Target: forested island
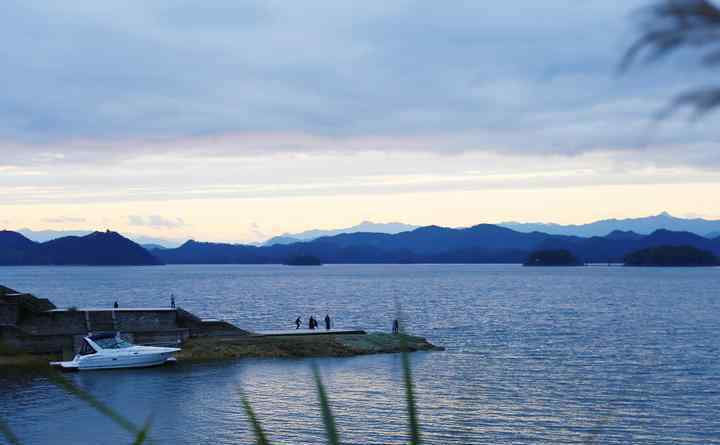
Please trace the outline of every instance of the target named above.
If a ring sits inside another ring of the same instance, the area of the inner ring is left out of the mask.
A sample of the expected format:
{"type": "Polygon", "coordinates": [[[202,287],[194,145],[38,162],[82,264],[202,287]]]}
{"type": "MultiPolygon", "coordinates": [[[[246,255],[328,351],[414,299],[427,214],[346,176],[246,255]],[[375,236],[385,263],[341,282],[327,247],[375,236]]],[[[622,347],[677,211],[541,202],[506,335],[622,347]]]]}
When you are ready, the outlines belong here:
{"type": "Polygon", "coordinates": [[[530,255],[523,265],[528,266],[583,266],[584,264],[568,250],[540,250],[532,253],[530,255]]]}
{"type": "Polygon", "coordinates": [[[700,249],[690,246],[671,246],[667,245],[638,250],[625,256],[624,261],[626,266],[668,267],[701,267],[716,266],[720,265],[720,261],[716,255],[709,251],[700,249]]]}

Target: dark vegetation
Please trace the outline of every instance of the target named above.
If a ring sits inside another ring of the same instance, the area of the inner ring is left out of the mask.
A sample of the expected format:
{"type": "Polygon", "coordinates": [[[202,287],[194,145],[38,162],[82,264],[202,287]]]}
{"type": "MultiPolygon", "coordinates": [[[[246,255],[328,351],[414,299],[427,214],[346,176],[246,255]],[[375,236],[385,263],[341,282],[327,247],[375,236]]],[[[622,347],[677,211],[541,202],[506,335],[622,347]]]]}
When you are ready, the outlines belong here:
{"type": "Polygon", "coordinates": [[[715,266],[720,265],[720,261],[716,255],[709,251],[700,249],[690,246],[659,246],[640,250],[631,253],[625,256],[624,260],[626,266],[643,266],[666,267],[692,267],[715,266]]]}
{"type": "Polygon", "coordinates": [[[542,250],[533,252],[528,258],[524,264],[524,266],[580,266],[585,265],[568,250],[542,250]]]}

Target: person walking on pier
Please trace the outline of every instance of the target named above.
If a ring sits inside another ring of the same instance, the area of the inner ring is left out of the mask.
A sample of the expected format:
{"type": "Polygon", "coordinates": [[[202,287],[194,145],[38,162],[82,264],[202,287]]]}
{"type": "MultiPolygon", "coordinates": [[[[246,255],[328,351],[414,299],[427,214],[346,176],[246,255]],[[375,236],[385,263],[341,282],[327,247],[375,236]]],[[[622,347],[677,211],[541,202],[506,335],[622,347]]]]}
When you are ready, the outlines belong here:
{"type": "Polygon", "coordinates": [[[393,334],[398,334],[400,330],[399,324],[399,320],[398,319],[394,319],[392,327],[392,330],[393,334]]]}
{"type": "Polygon", "coordinates": [[[315,328],[315,321],[313,316],[310,316],[308,323],[308,326],[310,330],[314,330],[315,328]]]}
{"type": "Polygon", "coordinates": [[[299,317],[297,317],[295,321],[296,327],[296,329],[300,329],[301,323],[301,318],[299,317]]]}
{"type": "Polygon", "coordinates": [[[327,332],[328,331],[331,329],[331,319],[329,316],[329,314],[326,314],[326,316],[324,319],[327,332]]]}
{"type": "Polygon", "coordinates": [[[170,307],[174,309],[175,307],[176,309],[175,297],[174,299],[174,294],[171,294],[170,303],[170,307]]]}

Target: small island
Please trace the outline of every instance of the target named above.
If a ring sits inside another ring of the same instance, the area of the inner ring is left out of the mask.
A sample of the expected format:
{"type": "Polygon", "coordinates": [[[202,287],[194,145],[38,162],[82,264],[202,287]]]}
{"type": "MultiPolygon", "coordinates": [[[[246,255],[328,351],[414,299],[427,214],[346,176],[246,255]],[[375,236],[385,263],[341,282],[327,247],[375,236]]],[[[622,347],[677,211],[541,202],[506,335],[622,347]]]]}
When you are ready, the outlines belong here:
{"type": "Polygon", "coordinates": [[[672,246],[667,245],[663,246],[642,249],[628,254],[624,257],[625,266],[648,267],[708,267],[720,265],[720,261],[716,255],[709,251],[696,248],[688,245],[678,246],[672,246]]]}
{"type": "Polygon", "coordinates": [[[585,264],[567,250],[541,250],[531,253],[523,266],[564,266],[569,267],[578,266],[582,266],[585,264]]]}
{"type": "Polygon", "coordinates": [[[318,257],[311,255],[295,255],[297,256],[290,257],[287,261],[282,264],[292,266],[319,266],[324,265],[318,257]]]}

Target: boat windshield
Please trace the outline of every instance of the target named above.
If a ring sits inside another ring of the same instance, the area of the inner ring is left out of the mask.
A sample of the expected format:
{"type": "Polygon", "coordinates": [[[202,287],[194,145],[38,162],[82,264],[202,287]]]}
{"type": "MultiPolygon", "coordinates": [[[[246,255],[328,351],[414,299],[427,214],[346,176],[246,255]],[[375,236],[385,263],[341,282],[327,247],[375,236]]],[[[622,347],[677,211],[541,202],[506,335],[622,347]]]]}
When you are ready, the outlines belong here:
{"type": "Polygon", "coordinates": [[[83,338],[80,348],[78,352],[81,355],[88,355],[95,354],[96,352],[94,348],[85,340],[83,338]]]}
{"type": "Polygon", "coordinates": [[[108,338],[104,338],[95,340],[95,343],[103,349],[119,349],[128,348],[132,346],[132,345],[123,339],[119,339],[115,337],[108,338]]]}

